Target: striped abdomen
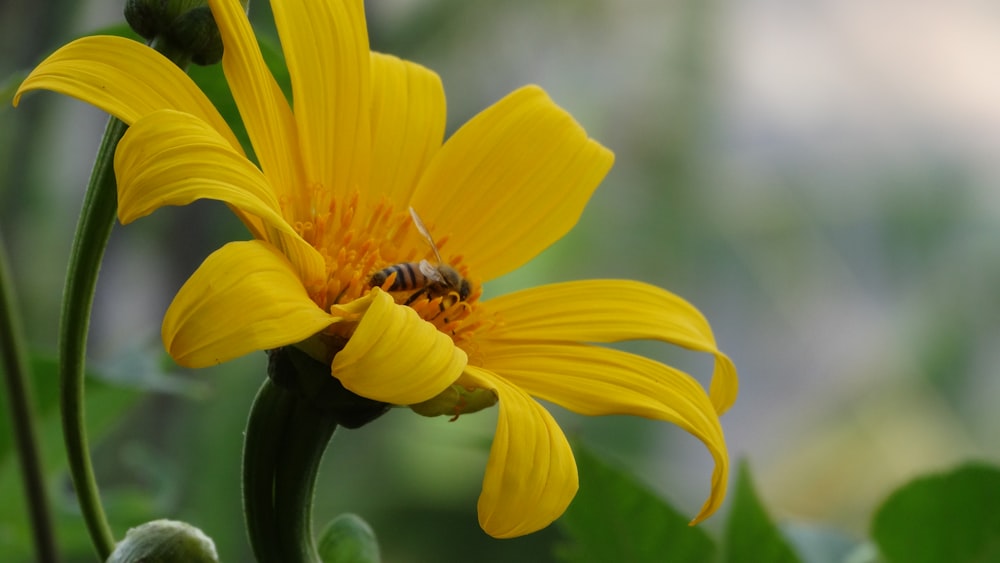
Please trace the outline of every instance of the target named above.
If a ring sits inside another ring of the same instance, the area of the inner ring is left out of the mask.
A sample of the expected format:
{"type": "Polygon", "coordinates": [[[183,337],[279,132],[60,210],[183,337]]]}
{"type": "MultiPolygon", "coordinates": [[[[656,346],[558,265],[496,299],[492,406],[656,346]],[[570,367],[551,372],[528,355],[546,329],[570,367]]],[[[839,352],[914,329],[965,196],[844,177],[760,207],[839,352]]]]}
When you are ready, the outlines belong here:
{"type": "Polygon", "coordinates": [[[393,272],[396,276],[392,284],[388,289],[390,291],[403,291],[420,289],[426,286],[432,281],[427,278],[422,271],[418,262],[407,262],[393,265],[385,268],[372,275],[370,282],[371,287],[381,287],[393,272]]]}

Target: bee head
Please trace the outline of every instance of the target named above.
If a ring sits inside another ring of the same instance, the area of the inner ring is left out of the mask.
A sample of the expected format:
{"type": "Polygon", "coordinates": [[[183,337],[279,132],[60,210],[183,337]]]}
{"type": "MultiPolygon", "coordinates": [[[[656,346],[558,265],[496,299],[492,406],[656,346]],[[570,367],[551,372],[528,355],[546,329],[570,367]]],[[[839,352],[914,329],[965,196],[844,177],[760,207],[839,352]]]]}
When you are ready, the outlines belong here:
{"type": "Polygon", "coordinates": [[[381,287],[387,280],[388,276],[384,270],[380,270],[372,275],[369,281],[369,285],[372,287],[381,287]]]}
{"type": "Polygon", "coordinates": [[[471,287],[468,281],[461,276],[457,271],[449,266],[440,266],[438,270],[445,284],[459,294],[459,300],[466,300],[471,292],[471,287]]]}

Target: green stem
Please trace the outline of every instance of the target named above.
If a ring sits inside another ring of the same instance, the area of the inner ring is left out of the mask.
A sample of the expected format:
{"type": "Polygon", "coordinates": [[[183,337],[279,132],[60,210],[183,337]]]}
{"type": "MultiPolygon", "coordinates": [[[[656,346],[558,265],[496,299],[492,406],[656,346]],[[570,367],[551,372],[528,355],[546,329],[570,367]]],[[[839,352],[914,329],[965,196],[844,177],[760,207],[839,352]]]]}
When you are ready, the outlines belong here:
{"type": "MultiPolygon", "coordinates": [[[[60,405],[65,443],[70,472],[85,523],[99,558],[104,561],[114,549],[115,541],[102,506],[89,454],[85,423],[84,392],[85,355],[89,323],[98,274],[117,211],[117,191],[113,168],[114,152],[128,125],[112,117],[108,122],[87,189],[71,252],[62,307],[59,344],[60,382],[60,405]]],[[[183,68],[188,64],[189,56],[175,51],[167,52],[166,42],[154,42],[151,46],[183,68]]]]}
{"type": "Polygon", "coordinates": [[[247,426],[243,462],[243,487],[245,518],[252,548],[259,563],[315,563],[319,561],[312,532],[312,506],[314,486],[323,454],[337,426],[330,411],[321,411],[299,396],[280,387],[269,379],[264,382],[253,404],[247,426]]]}
{"type": "Polygon", "coordinates": [[[302,400],[298,400],[294,406],[286,431],[281,463],[276,467],[274,492],[276,517],[281,524],[277,530],[281,560],[287,562],[318,563],[319,559],[313,535],[312,520],[313,493],[323,455],[337,426],[333,416],[302,400]]]}
{"type": "Polygon", "coordinates": [[[58,561],[51,514],[44,484],[44,477],[35,424],[35,415],[32,407],[30,382],[30,369],[25,357],[25,347],[17,309],[12,277],[10,273],[5,248],[0,239],[0,350],[16,447],[21,467],[37,558],[40,563],[54,563],[58,561]]]}
{"type": "Polygon", "coordinates": [[[116,184],[113,172],[113,160],[115,149],[127,126],[117,118],[111,118],[107,125],[87,190],[71,253],[64,293],[60,328],[59,351],[60,379],[60,406],[65,444],[70,472],[82,514],[99,559],[104,561],[114,549],[115,541],[102,506],[90,458],[86,432],[84,398],[84,372],[87,335],[98,273],[117,211],[116,184]]]}
{"type": "Polygon", "coordinates": [[[248,535],[256,560],[260,563],[280,561],[275,540],[275,531],[278,525],[274,512],[274,475],[278,463],[277,454],[293,405],[292,396],[266,378],[252,405],[245,435],[243,455],[243,504],[248,535]]]}

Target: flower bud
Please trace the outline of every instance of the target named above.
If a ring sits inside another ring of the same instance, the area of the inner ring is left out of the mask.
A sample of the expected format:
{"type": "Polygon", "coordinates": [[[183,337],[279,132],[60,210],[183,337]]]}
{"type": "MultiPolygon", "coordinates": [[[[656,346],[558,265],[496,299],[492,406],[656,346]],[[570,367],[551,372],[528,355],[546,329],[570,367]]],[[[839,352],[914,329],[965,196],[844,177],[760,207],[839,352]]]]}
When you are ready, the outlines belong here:
{"type": "Polygon", "coordinates": [[[350,513],[340,515],[328,524],[319,537],[318,546],[318,552],[323,563],[377,563],[381,560],[378,544],[373,530],[361,517],[350,513]]]}
{"type": "Polygon", "coordinates": [[[156,0],[126,0],[124,11],[125,18],[130,27],[143,38],[150,40],[160,33],[163,23],[167,18],[167,2],[156,0]]]}
{"type": "Polygon", "coordinates": [[[105,563],[218,563],[218,556],[213,541],[200,530],[184,522],[161,519],[143,524],[128,531],[125,538],[118,543],[105,563]]]}
{"type": "Polygon", "coordinates": [[[171,43],[184,49],[191,54],[191,61],[199,65],[211,65],[221,60],[223,53],[223,46],[221,35],[210,10],[207,6],[200,6],[184,13],[176,19],[166,34],[171,43]]]}
{"type": "Polygon", "coordinates": [[[139,35],[148,40],[159,39],[168,43],[170,48],[187,54],[192,62],[201,65],[213,64],[221,60],[223,47],[220,34],[210,10],[204,0],[127,0],[124,13],[126,21],[139,35]]]}

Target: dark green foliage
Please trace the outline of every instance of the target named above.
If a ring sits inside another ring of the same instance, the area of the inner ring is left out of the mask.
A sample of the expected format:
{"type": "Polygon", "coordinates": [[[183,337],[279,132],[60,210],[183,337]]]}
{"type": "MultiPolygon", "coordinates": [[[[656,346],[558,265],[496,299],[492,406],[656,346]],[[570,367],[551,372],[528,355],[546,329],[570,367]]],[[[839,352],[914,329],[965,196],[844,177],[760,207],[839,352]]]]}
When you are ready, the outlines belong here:
{"type": "Polygon", "coordinates": [[[873,521],[872,536],[886,561],[897,563],[983,563],[1000,561],[1000,469],[983,464],[967,464],[951,472],[918,478],[893,493],[879,509],[873,521]]]}
{"type": "Polygon", "coordinates": [[[734,563],[752,562],[757,563],[796,563],[800,561],[767,513],[753,487],[750,471],[746,462],[740,462],[736,484],[731,494],[731,509],[725,533],[725,553],[723,561],[734,563]]]}
{"type": "Polygon", "coordinates": [[[715,544],[702,528],[688,526],[689,518],[676,511],[626,472],[607,464],[578,444],[574,447],[580,475],[580,491],[566,513],[558,522],[570,539],[569,544],[561,545],[556,554],[560,560],[569,563],[644,563],[683,562],[700,563],[714,560],[715,544]]]}

